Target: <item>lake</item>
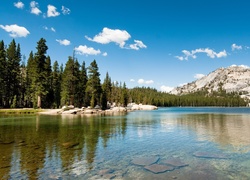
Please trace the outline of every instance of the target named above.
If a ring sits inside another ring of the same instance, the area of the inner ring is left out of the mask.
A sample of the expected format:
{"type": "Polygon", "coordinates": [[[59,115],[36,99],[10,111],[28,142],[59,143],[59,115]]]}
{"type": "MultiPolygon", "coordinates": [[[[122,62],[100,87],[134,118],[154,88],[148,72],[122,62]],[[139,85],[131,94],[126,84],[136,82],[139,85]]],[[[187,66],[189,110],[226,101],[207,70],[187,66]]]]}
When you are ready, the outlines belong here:
{"type": "Polygon", "coordinates": [[[0,179],[191,179],[250,179],[250,108],[160,108],[154,111],[134,111],[124,115],[110,116],[95,116],[67,115],[63,116],[33,115],[0,115],[0,179]]]}

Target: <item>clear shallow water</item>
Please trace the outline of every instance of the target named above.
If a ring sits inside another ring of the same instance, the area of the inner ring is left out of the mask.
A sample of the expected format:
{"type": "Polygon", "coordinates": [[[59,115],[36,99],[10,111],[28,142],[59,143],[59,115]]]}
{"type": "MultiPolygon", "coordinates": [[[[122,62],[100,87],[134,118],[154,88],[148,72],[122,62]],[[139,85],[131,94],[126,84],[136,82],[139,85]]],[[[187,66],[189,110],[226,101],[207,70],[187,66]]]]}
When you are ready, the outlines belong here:
{"type": "Polygon", "coordinates": [[[0,179],[8,179],[86,179],[207,179],[250,179],[250,109],[246,108],[161,108],[155,111],[139,111],[131,112],[126,115],[116,116],[94,116],[90,117],[73,115],[67,116],[48,116],[44,115],[36,116],[0,116],[0,179]],[[139,158],[153,158],[158,158],[154,165],[166,165],[165,161],[171,158],[178,159],[189,166],[179,167],[173,167],[173,170],[160,173],[155,173],[147,169],[143,165],[133,164],[139,158]]]}

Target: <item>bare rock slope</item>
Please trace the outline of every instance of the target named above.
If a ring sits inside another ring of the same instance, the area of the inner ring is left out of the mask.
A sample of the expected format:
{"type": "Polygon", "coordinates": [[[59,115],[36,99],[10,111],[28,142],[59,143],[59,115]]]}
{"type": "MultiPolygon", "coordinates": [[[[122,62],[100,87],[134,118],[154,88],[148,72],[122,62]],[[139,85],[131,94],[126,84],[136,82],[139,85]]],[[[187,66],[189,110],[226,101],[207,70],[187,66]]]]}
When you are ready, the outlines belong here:
{"type": "Polygon", "coordinates": [[[193,82],[180,87],[175,88],[170,92],[173,94],[179,95],[192,93],[198,91],[202,90],[206,90],[209,92],[215,91],[219,91],[221,88],[227,92],[228,93],[233,92],[237,92],[243,94],[242,97],[250,97],[250,68],[245,66],[239,66],[233,65],[227,68],[220,68],[201,78],[193,82]]]}

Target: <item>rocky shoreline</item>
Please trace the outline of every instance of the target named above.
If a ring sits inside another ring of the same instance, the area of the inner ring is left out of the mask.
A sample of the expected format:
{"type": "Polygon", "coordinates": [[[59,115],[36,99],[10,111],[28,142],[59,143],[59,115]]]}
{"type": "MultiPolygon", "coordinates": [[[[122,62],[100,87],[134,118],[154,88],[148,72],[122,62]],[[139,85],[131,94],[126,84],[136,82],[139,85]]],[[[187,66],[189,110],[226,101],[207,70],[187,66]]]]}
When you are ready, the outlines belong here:
{"type": "Polygon", "coordinates": [[[81,115],[110,115],[126,113],[131,111],[140,110],[155,110],[159,108],[157,107],[152,105],[148,105],[136,104],[132,103],[134,104],[130,104],[126,107],[111,107],[111,108],[106,110],[102,110],[98,107],[94,108],[86,107],[88,108],[83,107],[81,108],[77,108],[71,105],[69,106],[64,106],[60,109],[49,109],[42,112],[39,112],[39,114],[54,115],[76,114],[81,115]]]}

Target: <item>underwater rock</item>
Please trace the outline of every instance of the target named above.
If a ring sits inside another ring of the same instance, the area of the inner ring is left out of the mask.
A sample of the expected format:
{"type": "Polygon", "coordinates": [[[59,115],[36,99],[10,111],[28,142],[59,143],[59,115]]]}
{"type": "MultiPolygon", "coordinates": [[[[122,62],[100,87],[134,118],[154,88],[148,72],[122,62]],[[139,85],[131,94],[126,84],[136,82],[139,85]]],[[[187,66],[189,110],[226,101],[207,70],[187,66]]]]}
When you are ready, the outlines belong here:
{"type": "Polygon", "coordinates": [[[62,146],[66,148],[66,149],[75,147],[76,146],[80,144],[76,142],[77,143],[71,142],[65,142],[67,143],[62,143],[62,146]]]}
{"type": "Polygon", "coordinates": [[[221,159],[228,159],[228,157],[224,154],[220,153],[216,153],[204,152],[195,152],[193,155],[196,157],[202,158],[206,158],[221,159]]]}
{"type": "Polygon", "coordinates": [[[136,165],[146,166],[156,163],[159,159],[159,157],[151,156],[153,157],[142,157],[136,158],[132,160],[132,163],[136,165]]]}
{"type": "Polygon", "coordinates": [[[162,173],[167,171],[171,171],[175,169],[174,168],[173,166],[160,165],[158,164],[154,164],[152,165],[143,167],[145,168],[145,169],[150,171],[156,174],[158,173],[162,173]]]}
{"type": "Polygon", "coordinates": [[[175,167],[178,168],[190,165],[184,162],[180,160],[182,159],[176,158],[170,157],[172,158],[169,158],[166,160],[162,162],[162,163],[170,165],[175,167]]]}

